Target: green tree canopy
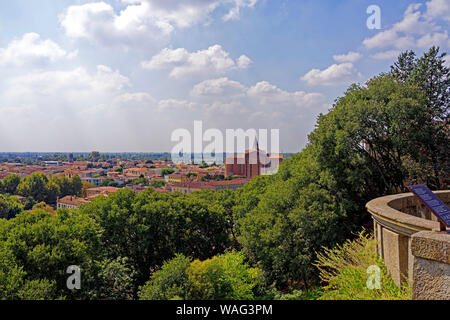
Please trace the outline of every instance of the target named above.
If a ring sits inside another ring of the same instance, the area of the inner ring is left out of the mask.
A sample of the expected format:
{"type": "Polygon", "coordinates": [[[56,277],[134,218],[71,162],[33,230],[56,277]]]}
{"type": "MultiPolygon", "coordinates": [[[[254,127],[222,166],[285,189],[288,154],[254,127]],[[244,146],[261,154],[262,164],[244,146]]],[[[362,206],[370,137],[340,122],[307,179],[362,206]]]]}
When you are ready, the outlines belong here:
{"type": "Polygon", "coordinates": [[[8,194],[12,195],[16,194],[16,191],[17,187],[20,183],[20,176],[19,176],[15,174],[13,174],[6,176],[3,180],[1,184],[2,184],[2,192],[8,194]]]}
{"type": "Polygon", "coordinates": [[[22,211],[24,207],[20,201],[16,198],[12,196],[2,195],[0,193],[0,219],[11,219],[13,218],[22,211]]]}
{"type": "Polygon", "coordinates": [[[150,281],[145,284],[141,289],[139,293],[140,300],[165,300],[178,299],[201,300],[252,300],[254,297],[254,289],[258,282],[258,270],[249,266],[245,261],[245,256],[240,252],[233,251],[203,261],[197,260],[193,261],[183,255],[178,255],[173,259],[164,263],[160,271],[153,274],[150,281]]]}

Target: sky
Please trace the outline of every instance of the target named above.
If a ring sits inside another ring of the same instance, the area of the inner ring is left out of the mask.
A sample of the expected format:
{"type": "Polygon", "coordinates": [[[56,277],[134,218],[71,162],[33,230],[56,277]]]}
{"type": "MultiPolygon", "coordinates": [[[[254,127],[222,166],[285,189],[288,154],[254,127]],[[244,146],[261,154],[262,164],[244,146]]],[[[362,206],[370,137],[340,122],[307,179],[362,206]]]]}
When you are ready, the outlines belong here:
{"type": "Polygon", "coordinates": [[[203,129],[280,129],[280,152],[298,152],[307,144],[307,136],[314,128],[317,116],[328,111],[337,97],[343,95],[351,83],[363,83],[373,76],[386,71],[401,51],[413,50],[420,55],[431,46],[440,46],[443,53],[449,50],[450,0],[409,1],[373,0],[136,0],[70,1],[66,0],[17,0],[0,2],[0,152],[85,152],[96,150],[103,152],[169,152],[176,143],[170,140],[174,130],[184,128],[193,132],[194,121],[203,121],[203,129]],[[371,4],[380,7],[380,29],[368,28],[367,21],[374,12],[366,13],[371,4]]]}

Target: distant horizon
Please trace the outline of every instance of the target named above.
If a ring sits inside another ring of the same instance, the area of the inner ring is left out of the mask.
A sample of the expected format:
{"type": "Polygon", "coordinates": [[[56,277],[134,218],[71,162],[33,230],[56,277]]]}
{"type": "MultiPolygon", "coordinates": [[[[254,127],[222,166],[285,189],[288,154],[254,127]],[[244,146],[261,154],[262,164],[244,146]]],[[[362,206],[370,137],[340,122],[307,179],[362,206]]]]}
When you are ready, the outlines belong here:
{"type": "MultiPolygon", "coordinates": [[[[158,154],[171,155],[171,152],[162,152],[154,151],[148,152],[144,151],[128,152],[129,151],[123,152],[114,152],[93,150],[91,151],[62,151],[64,152],[56,151],[0,151],[0,155],[5,154],[89,154],[94,151],[98,151],[101,154],[119,155],[122,154],[158,154]]],[[[302,151],[300,150],[301,151],[291,152],[280,152],[280,154],[289,154],[298,153],[302,151]]],[[[221,152],[217,152],[216,154],[227,154],[222,152],[221,152]]],[[[201,153],[191,153],[194,154],[203,154],[201,153]]],[[[205,155],[210,153],[203,153],[205,155]]],[[[234,154],[232,153],[227,153],[228,154],[234,154]]]]}

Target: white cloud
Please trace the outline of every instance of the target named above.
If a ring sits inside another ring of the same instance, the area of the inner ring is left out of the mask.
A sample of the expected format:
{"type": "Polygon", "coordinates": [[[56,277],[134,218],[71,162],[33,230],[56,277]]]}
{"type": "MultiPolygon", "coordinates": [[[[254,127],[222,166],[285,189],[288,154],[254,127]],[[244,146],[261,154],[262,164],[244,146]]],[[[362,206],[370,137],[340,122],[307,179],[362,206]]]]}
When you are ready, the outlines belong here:
{"type": "Polygon", "coordinates": [[[445,57],[445,61],[444,65],[449,68],[450,68],[450,55],[446,55],[445,57]]]}
{"type": "MultiPolygon", "coordinates": [[[[128,150],[132,149],[139,133],[138,124],[149,118],[142,117],[142,113],[149,115],[148,111],[140,112],[139,105],[147,104],[152,99],[144,94],[130,92],[131,88],[130,80],[125,76],[107,66],[100,65],[93,72],[81,67],[68,70],[50,71],[35,71],[1,80],[2,84],[0,91],[0,128],[3,132],[0,144],[2,150],[13,150],[17,151],[30,150],[35,151],[52,150],[68,151],[98,149],[121,150],[128,150]]],[[[149,123],[144,123],[139,127],[143,127],[149,123]]]]}
{"type": "Polygon", "coordinates": [[[402,48],[406,48],[410,47],[414,45],[414,38],[410,36],[400,36],[394,29],[388,29],[390,30],[383,31],[370,38],[363,40],[363,44],[369,49],[388,47],[393,47],[401,49],[402,48]]]}
{"type": "Polygon", "coordinates": [[[85,68],[78,68],[68,71],[38,71],[15,77],[8,79],[8,84],[6,94],[7,99],[17,103],[29,103],[34,105],[45,104],[51,105],[52,101],[79,102],[83,101],[91,104],[98,100],[114,95],[131,86],[128,78],[106,66],[98,65],[95,73],[91,74],[85,68]]]}
{"type": "Polygon", "coordinates": [[[226,78],[218,78],[204,81],[194,86],[191,92],[191,97],[196,101],[205,103],[211,106],[215,106],[215,111],[220,105],[222,110],[226,109],[229,110],[233,106],[235,111],[251,114],[257,112],[268,115],[275,111],[284,115],[297,114],[304,112],[310,108],[321,107],[324,101],[324,96],[319,93],[309,93],[302,91],[291,92],[283,90],[272,84],[266,81],[261,81],[250,87],[247,87],[240,83],[226,78]]]}
{"type": "Polygon", "coordinates": [[[428,48],[432,46],[449,47],[450,49],[450,38],[449,38],[447,30],[444,31],[446,32],[439,32],[426,34],[421,37],[417,40],[417,46],[423,48],[428,48]]]}
{"type": "Polygon", "coordinates": [[[229,57],[229,53],[223,50],[220,45],[214,45],[205,50],[201,50],[196,52],[190,53],[185,48],[171,49],[166,48],[156,55],[149,61],[142,62],[142,67],[146,69],[170,69],[170,76],[175,79],[198,77],[207,77],[224,74],[230,71],[238,68],[242,69],[248,67],[251,62],[249,58],[243,55],[236,61],[229,57]]]}
{"type": "Polygon", "coordinates": [[[419,47],[424,48],[432,46],[450,47],[450,41],[447,30],[442,31],[442,27],[436,23],[438,19],[448,20],[450,15],[448,13],[449,4],[448,0],[433,0],[426,3],[426,10],[421,12],[422,4],[416,3],[409,5],[404,14],[402,20],[396,23],[390,28],[380,32],[369,38],[364,39],[363,43],[367,49],[382,48],[395,48],[398,50],[407,49],[415,47],[419,47]]]}
{"type": "Polygon", "coordinates": [[[350,51],[347,54],[335,55],[333,57],[334,60],[340,63],[349,62],[355,62],[362,58],[362,54],[355,52],[350,51]]]}
{"type": "Polygon", "coordinates": [[[175,112],[184,111],[188,111],[190,112],[196,109],[197,105],[196,103],[185,100],[171,99],[167,99],[159,101],[158,106],[158,110],[164,112],[169,111],[177,111],[175,112]]]}
{"type": "Polygon", "coordinates": [[[93,2],[80,5],[74,5],[67,8],[64,13],[60,15],[60,22],[67,35],[74,38],[84,38],[104,45],[143,46],[154,46],[167,42],[169,35],[177,28],[185,28],[197,24],[211,21],[211,13],[218,8],[232,7],[224,20],[239,18],[240,8],[252,8],[258,0],[187,0],[183,1],[167,0],[121,0],[127,6],[118,14],[110,4],[103,2],[93,2]]]}
{"type": "Polygon", "coordinates": [[[447,21],[450,21],[450,2],[447,0],[433,0],[426,3],[427,9],[427,15],[431,18],[441,18],[447,21]]]}
{"type": "Polygon", "coordinates": [[[73,58],[78,52],[68,53],[57,44],[49,39],[45,40],[41,39],[40,35],[36,33],[25,33],[21,39],[16,39],[10,42],[6,48],[0,48],[0,65],[5,66],[43,65],[49,63],[65,58],[73,58]]]}
{"type": "Polygon", "coordinates": [[[249,86],[226,78],[220,78],[204,81],[196,85],[191,92],[191,101],[197,102],[197,113],[188,112],[185,116],[190,117],[194,114],[200,114],[205,126],[218,128],[222,130],[229,128],[251,128],[280,129],[281,140],[285,146],[289,145],[289,149],[299,149],[306,144],[308,134],[313,128],[317,115],[324,112],[329,108],[325,96],[321,93],[298,91],[290,91],[284,90],[267,81],[261,81],[249,86]]]}
{"type": "Polygon", "coordinates": [[[120,14],[116,14],[112,6],[104,2],[97,2],[71,6],[60,16],[60,22],[68,37],[85,39],[105,45],[122,45],[126,46],[141,45],[153,45],[156,43],[164,43],[174,28],[171,24],[166,21],[152,17],[149,12],[150,8],[149,4],[144,2],[127,6],[120,14]]]}
{"type": "Polygon", "coordinates": [[[177,128],[191,126],[193,120],[203,119],[206,126],[220,128],[283,128],[292,148],[303,145],[318,113],[326,111],[325,98],[322,94],[283,90],[265,80],[250,86],[225,78],[206,80],[194,86],[190,95],[183,99],[168,97],[161,99],[156,99],[146,92],[133,92],[130,80],[119,72],[109,67],[101,65],[92,71],[82,67],[63,71],[47,71],[37,70],[22,75],[3,79],[0,88],[0,128],[3,137],[0,143],[2,150],[27,151],[82,151],[98,149],[102,151],[158,151],[169,150],[171,131],[177,128]],[[311,126],[298,126],[296,121],[304,117],[311,118],[311,126]]]}
{"type": "Polygon", "coordinates": [[[381,52],[371,55],[372,58],[379,60],[391,60],[396,58],[400,55],[401,51],[399,50],[387,50],[389,51],[385,51],[381,52]]]}
{"type": "Polygon", "coordinates": [[[194,86],[191,92],[191,95],[199,98],[203,97],[225,96],[230,97],[243,96],[247,90],[245,86],[240,83],[236,81],[230,80],[227,78],[219,78],[217,79],[207,80],[200,83],[194,86]]]}
{"type": "Polygon", "coordinates": [[[311,85],[321,85],[325,86],[344,85],[356,80],[362,76],[356,69],[352,63],[348,62],[346,63],[338,64],[334,64],[327,68],[323,70],[317,69],[313,69],[303,76],[301,79],[311,85]]]}
{"type": "Polygon", "coordinates": [[[238,68],[242,69],[246,69],[252,64],[252,60],[248,57],[245,55],[243,55],[238,59],[237,64],[238,68]]]}

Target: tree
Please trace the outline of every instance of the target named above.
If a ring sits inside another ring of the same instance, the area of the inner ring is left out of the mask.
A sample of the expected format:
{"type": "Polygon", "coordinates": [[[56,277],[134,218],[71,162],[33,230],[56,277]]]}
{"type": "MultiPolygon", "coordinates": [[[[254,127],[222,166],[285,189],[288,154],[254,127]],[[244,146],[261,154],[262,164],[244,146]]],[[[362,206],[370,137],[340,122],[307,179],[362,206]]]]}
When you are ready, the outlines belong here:
{"type": "Polygon", "coordinates": [[[161,269],[152,275],[151,279],[140,289],[139,296],[140,300],[167,300],[178,299],[201,300],[251,300],[255,297],[253,291],[257,284],[258,280],[258,270],[249,266],[245,261],[245,256],[240,252],[233,251],[203,261],[197,260],[193,261],[183,255],[178,255],[173,259],[164,263],[161,269]]]}
{"type": "Polygon", "coordinates": [[[60,197],[61,193],[61,190],[58,181],[53,179],[50,179],[47,183],[45,189],[46,187],[46,195],[45,202],[49,204],[55,205],[57,201],[58,197],[60,197]]]}
{"type": "Polygon", "coordinates": [[[258,282],[258,269],[252,268],[246,263],[244,254],[240,252],[229,252],[222,255],[216,256],[205,261],[201,261],[197,260],[193,261],[187,271],[188,276],[193,284],[190,294],[191,298],[198,300],[252,300],[254,296],[253,290],[256,286],[258,282]]]}
{"type": "Polygon", "coordinates": [[[149,189],[138,194],[128,189],[122,189],[106,197],[99,197],[81,208],[80,211],[90,216],[98,222],[103,229],[101,238],[108,258],[113,259],[120,257],[127,258],[131,266],[136,270],[135,286],[141,285],[148,280],[151,269],[159,267],[164,261],[172,257],[174,252],[179,252],[200,259],[207,259],[221,252],[230,245],[230,239],[227,230],[227,222],[222,208],[215,203],[180,194],[165,194],[149,189]]]}
{"type": "Polygon", "coordinates": [[[149,180],[143,175],[142,175],[137,179],[133,180],[132,183],[134,185],[147,185],[149,184],[149,180]]]}
{"type": "Polygon", "coordinates": [[[27,197],[31,196],[35,201],[40,202],[45,201],[47,197],[47,191],[46,186],[49,179],[43,174],[38,172],[34,172],[29,176],[23,178],[21,182],[17,188],[17,193],[22,196],[27,197]]]}
{"type": "Polygon", "coordinates": [[[56,213],[54,209],[50,206],[45,203],[46,202],[40,202],[42,203],[38,203],[33,206],[32,211],[40,211],[38,210],[44,211],[50,214],[51,215],[55,215],[56,213]]]}
{"type": "Polygon", "coordinates": [[[23,206],[21,202],[16,198],[12,196],[2,195],[0,195],[0,219],[11,219],[13,218],[18,214],[23,211],[23,206]]]}
{"type": "Polygon", "coordinates": [[[158,188],[164,187],[166,185],[165,181],[157,180],[153,181],[152,181],[150,185],[153,187],[158,188]]]}
{"type": "MultiPolygon", "coordinates": [[[[339,193],[334,189],[335,181],[327,172],[322,172],[311,147],[291,159],[283,162],[277,175],[270,178],[270,183],[264,186],[264,180],[259,181],[259,185],[254,186],[264,191],[253,203],[249,202],[237,207],[237,225],[236,232],[242,249],[249,261],[262,270],[267,286],[274,284],[281,290],[287,287],[301,285],[308,287],[315,279],[317,273],[312,264],[315,258],[315,252],[320,250],[322,246],[342,241],[348,232],[349,224],[344,224],[346,200],[339,197],[339,193]],[[244,208],[250,208],[249,213],[240,213],[244,208]]],[[[250,187],[246,192],[253,192],[250,187]]]]}
{"type": "Polygon", "coordinates": [[[135,298],[135,290],[133,282],[135,276],[135,272],[132,266],[129,266],[128,259],[119,257],[114,260],[108,259],[104,259],[96,265],[97,275],[95,279],[95,284],[91,284],[92,290],[89,295],[91,299],[101,300],[105,299],[112,300],[131,300],[135,298]]]}
{"type": "MultiPolygon", "coordinates": [[[[6,273],[18,277],[19,285],[11,290],[5,298],[36,298],[55,299],[61,297],[72,299],[84,299],[89,298],[89,293],[96,288],[92,286],[97,276],[95,266],[96,259],[101,259],[102,255],[99,238],[100,228],[93,219],[85,215],[74,212],[59,210],[57,215],[53,215],[41,210],[36,210],[32,212],[23,212],[5,223],[0,220],[0,270],[5,269],[6,273]],[[72,265],[78,265],[83,271],[83,285],[81,291],[69,291],[66,286],[67,276],[66,269],[72,265]],[[1,265],[4,260],[4,253],[10,261],[7,266],[2,267],[1,265]],[[24,288],[26,292],[19,289],[24,288]]],[[[2,276],[0,271],[0,280],[2,276]]]]}
{"type": "Polygon", "coordinates": [[[14,195],[16,194],[16,190],[18,185],[19,185],[21,180],[19,176],[15,174],[12,174],[7,176],[3,179],[2,186],[2,192],[7,194],[14,195]]]}
{"type": "Polygon", "coordinates": [[[191,259],[180,254],[177,254],[174,258],[166,262],[162,265],[161,270],[153,274],[150,281],[140,288],[139,297],[142,300],[167,300],[179,298],[186,299],[189,297],[189,292],[192,286],[192,284],[187,274],[187,269],[190,267],[191,259]]]}
{"type": "Polygon", "coordinates": [[[450,160],[447,155],[450,154],[450,132],[448,128],[450,101],[450,69],[445,66],[445,59],[446,53],[439,53],[439,48],[433,47],[420,58],[416,58],[414,52],[410,51],[401,54],[396,62],[391,68],[391,73],[398,81],[418,86],[424,92],[426,100],[425,104],[429,112],[428,121],[424,122],[421,131],[427,135],[427,140],[422,144],[417,146],[417,151],[421,156],[415,158],[407,157],[409,174],[412,178],[411,184],[421,180],[431,187],[438,189],[447,188],[445,184],[445,177],[450,170],[450,160]]]}
{"type": "Polygon", "coordinates": [[[80,196],[82,195],[83,184],[81,179],[78,175],[74,175],[70,180],[71,188],[71,194],[69,195],[80,196]]]}
{"type": "Polygon", "coordinates": [[[101,156],[99,152],[97,151],[92,151],[88,156],[88,161],[94,162],[98,162],[101,156]]]}
{"type": "Polygon", "coordinates": [[[161,170],[161,176],[164,177],[164,176],[173,174],[176,171],[172,168],[165,168],[161,170]]]}
{"type": "Polygon", "coordinates": [[[67,177],[67,176],[64,175],[59,177],[58,176],[54,176],[49,179],[55,181],[56,184],[58,184],[60,190],[59,197],[62,198],[69,195],[73,195],[72,192],[72,186],[70,181],[67,177]]]}

